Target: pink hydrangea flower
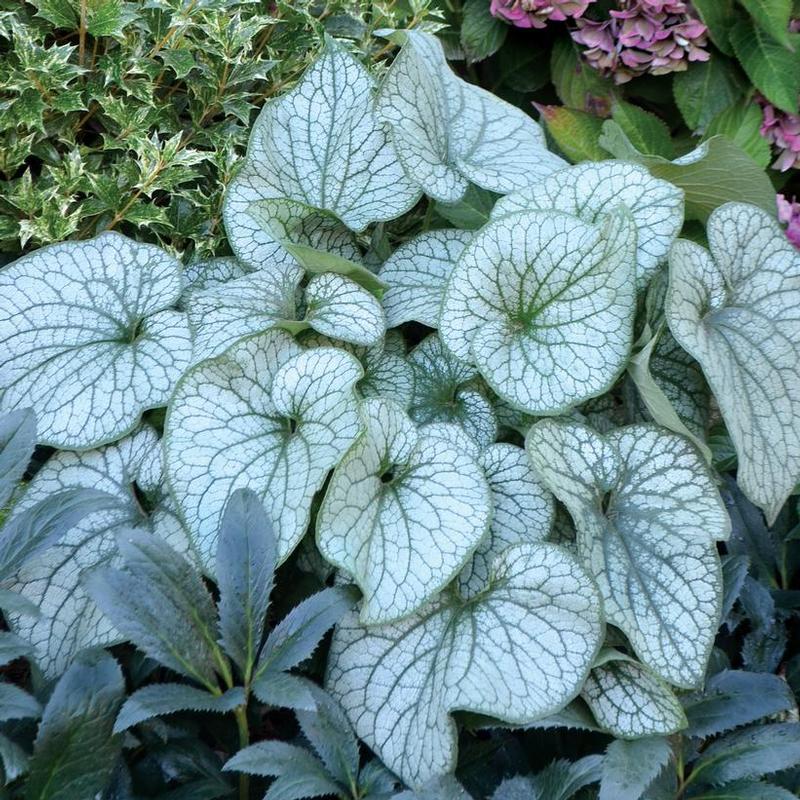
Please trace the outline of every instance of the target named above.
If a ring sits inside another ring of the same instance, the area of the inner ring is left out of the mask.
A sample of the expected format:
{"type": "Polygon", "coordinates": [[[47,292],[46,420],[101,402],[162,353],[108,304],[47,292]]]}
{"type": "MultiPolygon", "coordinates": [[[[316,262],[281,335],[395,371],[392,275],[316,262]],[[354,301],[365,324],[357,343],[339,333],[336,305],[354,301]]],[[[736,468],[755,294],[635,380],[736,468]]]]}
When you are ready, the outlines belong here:
{"type": "Polygon", "coordinates": [[[758,101],[763,109],[763,119],[759,134],[780,152],[777,158],[772,167],[783,172],[793,168],[800,168],[800,115],[788,113],[776,108],[763,98],[759,96],[758,101]]]}
{"type": "Polygon", "coordinates": [[[787,237],[794,246],[800,249],[800,204],[793,197],[791,201],[782,194],[776,196],[778,211],[778,217],[781,222],[787,225],[786,232],[787,237]]]}
{"type": "Polygon", "coordinates": [[[705,49],[707,42],[707,28],[693,13],[689,3],[675,0],[620,0],[619,9],[610,11],[610,18],[603,21],[577,19],[578,30],[571,33],[573,39],[586,47],[584,56],[591,66],[606,74],[613,76],[616,83],[624,83],[639,75],[648,74],[658,75],[685,70],[691,61],[707,61],[711,55],[705,49]]]}
{"type": "Polygon", "coordinates": [[[492,15],[504,19],[517,27],[524,28],[544,28],[548,21],[564,21],[569,17],[575,18],[580,17],[594,0],[491,0],[490,10],[492,15]]]}

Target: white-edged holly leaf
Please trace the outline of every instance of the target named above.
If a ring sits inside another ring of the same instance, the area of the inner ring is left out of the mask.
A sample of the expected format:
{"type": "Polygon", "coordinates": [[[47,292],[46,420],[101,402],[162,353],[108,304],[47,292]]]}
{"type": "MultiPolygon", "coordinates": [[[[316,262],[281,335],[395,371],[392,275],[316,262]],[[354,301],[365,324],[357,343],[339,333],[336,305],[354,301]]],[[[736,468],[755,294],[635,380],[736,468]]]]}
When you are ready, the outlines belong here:
{"type": "Polygon", "coordinates": [[[218,696],[186,684],[174,683],[159,683],[140,688],[127,698],[118,715],[114,727],[114,733],[120,733],[142,722],[161,716],[183,711],[226,713],[246,704],[244,690],[240,687],[235,687],[218,696]]]}
{"type": "Polygon", "coordinates": [[[24,473],[32,456],[36,441],[36,420],[32,409],[20,409],[0,416],[0,509],[6,505],[24,473]]]}
{"type": "Polygon", "coordinates": [[[448,593],[405,620],[393,625],[362,627],[354,614],[337,626],[330,651],[326,687],[343,706],[356,732],[389,768],[414,788],[432,778],[453,770],[456,757],[456,726],[449,714],[455,710],[469,711],[520,724],[556,712],[578,693],[601,643],[603,628],[599,598],[590,578],[573,558],[555,545],[514,545],[495,560],[492,582],[481,596],[465,602],[448,593]]]}
{"type": "Polygon", "coordinates": [[[603,762],[599,800],[639,800],[669,761],[672,754],[669,740],[662,737],[650,737],[631,741],[615,740],[608,746],[603,762]]]}
{"type": "Polygon", "coordinates": [[[437,334],[431,334],[410,352],[408,359],[414,374],[414,388],[408,413],[417,424],[444,422],[459,424],[478,443],[483,446],[493,443],[497,436],[497,419],[492,405],[481,385],[480,376],[476,368],[455,356],[446,348],[437,334]]]}
{"type": "Polygon", "coordinates": [[[17,592],[40,609],[38,617],[9,614],[9,627],[34,646],[39,665],[48,676],[60,674],[79,651],[88,647],[108,645],[118,640],[118,634],[85,591],[82,578],[88,571],[111,562],[117,552],[113,531],[120,526],[140,526],[153,529],[173,546],[185,552],[188,544],[185,533],[170,513],[160,504],[149,517],[143,512],[134,484],[152,497],[159,496],[154,490],[155,467],[160,464],[160,444],[154,430],[144,427],[118,443],[96,450],[79,453],[63,451],[52,456],[37,474],[15,509],[9,525],[38,503],[59,491],[92,488],[109,494],[114,502],[104,509],[80,516],[65,534],[49,547],[24,562],[14,578],[6,581],[3,587],[17,592]]]}
{"type": "Polygon", "coordinates": [[[38,442],[66,449],[95,447],[121,438],[135,427],[143,410],[165,405],[179,376],[190,363],[192,346],[186,315],[173,309],[181,294],[180,263],[156,246],[138,243],[109,231],[92,240],[51,245],[26,256],[0,271],[0,363],[4,364],[0,386],[0,411],[31,406],[36,415],[38,442]]]}
{"type": "Polygon", "coordinates": [[[488,531],[491,512],[490,491],[481,467],[465,452],[419,430],[399,406],[383,398],[362,401],[361,412],[365,430],[335,468],[317,517],[316,540],[322,556],[351,576],[364,594],[360,619],[366,624],[385,623],[411,614],[439,592],[460,570],[488,531]]]}
{"type": "Polygon", "coordinates": [[[534,474],[527,456],[523,449],[511,444],[497,443],[481,449],[475,458],[483,469],[491,491],[493,512],[489,535],[480,543],[473,556],[459,576],[459,589],[463,596],[469,597],[483,590],[490,581],[493,560],[508,547],[514,544],[544,541],[549,535],[554,516],[554,501],[552,495],[543,487],[534,474]]]}
{"type": "Polygon", "coordinates": [[[738,457],[737,479],[745,495],[763,510],[770,525],[800,478],[800,382],[797,377],[800,366],[800,256],[772,217],[752,205],[729,203],[711,213],[707,231],[711,253],[690,241],[676,241],[670,256],[670,280],[666,305],[667,321],[676,340],[699,362],[717,400],[738,457]]]}
{"type": "Polygon", "coordinates": [[[578,551],[602,593],[607,621],[619,627],[627,636],[640,659],[675,686],[693,687],[702,679],[719,621],[722,585],[721,568],[715,542],[728,537],[731,525],[713,478],[698,452],[682,437],[651,425],[634,425],[615,430],[604,437],[582,424],[556,420],[542,420],[532,427],[525,443],[535,471],[546,487],[566,506],[576,525],[578,551]]]}
{"type": "Polygon", "coordinates": [[[100,795],[109,781],[121,750],[122,738],[112,735],[114,720],[125,695],[125,685],[121,669],[115,660],[104,651],[91,651],[80,656],[60,678],[45,708],[35,741],[26,788],[28,800],[70,800],[74,798],[93,798],[100,795]]]}
{"type": "Polygon", "coordinates": [[[677,236],[683,223],[683,191],[670,183],[653,177],[640,165],[616,161],[582,163],[557,172],[542,181],[499,200],[493,209],[492,218],[496,219],[505,214],[533,210],[555,210],[571,214],[586,222],[600,223],[612,209],[621,203],[629,210],[637,230],[636,259],[636,283],[639,290],[643,289],[661,264],[665,262],[671,245],[677,236]]]}
{"type": "Polygon", "coordinates": [[[379,275],[387,287],[382,299],[389,328],[413,320],[433,328],[438,327],[440,306],[445,285],[454,265],[473,235],[471,231],[445,229],[422,233],[398,247],[381,266],[379,275]]]}
{"type": "Polygon", "coordinates": [[[309,524],[312,497],[361,429],[354,386],[363,374],[357,359],[340,349],[322,347],[303,350],[286,332],[274,330],[241,340],[221,356],[193,367],[180,381],[171,402],[165,425],[165,450],[169,484],[204,565],[212,568],[220,522],[227,498],[238,488],[251,488],[263,502],[277,537],[279,562],[285,559],[299,542],[309,524]]]}
{"type": "Polygon", "coordinates": [[[444,343],[457,357],[474,362],[492,389],[512,405],[535,414],[556,414],[607,391],[625,367],[631,345],[635,292],[634,276],[636,231],[629,213],[619,206],[599,227],[559,212],[523,212],[506,215],[488,224],[469,242],[451,275],[441,305],[440,333],[444,343]]]}
{"type": "Polygon", "coordinates": [[[786,722],[754,726],[733,732],[710,744],[695,763],[693,771],[697,780],[707,784],[717,785],[746,778],[757,778],[791,767],[796,767],[800,760],[800,722],[786,722]]]}
{"type": "Polygon", "coordinates": [[[384,335],[386,328],[386,320],[382,306],[370,292],[350,279],[334,273],[324,273],[315,276],[310,280],[305,292],[306,312],[305,318],[309,325],[321,334],[359,345],[368,346],[377,344],[384,335]]]}
{"type": "Polygon", "coordinates": [[[302,338],[301,343],[309,347],[338,347],[352,354],[361,364],[365,375],[357,382],[357,387],[363,398],[383,397],[391,400],[406,409],[411,401],[414,384],[414,373],[405,356],[405,345],[402,334],[396,331],[389,331],[382,341],[375,345],[368,347],[353,344],[312,332],[302,338]],[[395,341],[399,342],[399,347],[395,347],[395,341]]]}
{"type": "Polygon", "coordinates": [[[768,716],[793,709],[796,703],[791,689],[784,679],[776,675],[735,670],[724,670],[709,678],[703,691],[687,696],[683,701],[689,725],[688,735],[700,738],[706,738],[737,727],[753,723],[768,716]]]}
{"type": "MultiPolygon", "coordinates": [[[[252,130],[244,165],[229,186],[224,207],[225,224],[233,249],[240,258],[257,266],[281,257],[280,236],[307,223],[309,217],[330,236],[342,241],[344,234],[337,232],[337,219],[356,232],[373,222],[392,219],[409,210],[419,199],[419,190],[407,178],[373,110],[374,81],[365,68],[340,45],[327,37],[321,54],[291,91],[264,106],[252,130]],[[300,207],[307,209],[304,218],[300,207]]],[[[306,234],[302,243],[328,250],[306,234]]],[[[296,235],[285,237],[297,242],[296,235]]]]}
{"type": "Polygon", "coordinates": [[[274,533],[263,506],[257,495],[250,490],[242,489],[234,492],[226,504],[221,523],[216,554],[216,576],[219,593],[218,604],[220,643],[248,680],[261,645],[274,579],[277,551],[274,533]]]}
{"type": "Polygon", "coordinates": [[[614,736],[626,739],[635,739],[657,735],[669,735],[686,727],[687,723],[681,703],[666,683],[645,666],[634,661],[615,659],[593,668],[582,690],[582,696],[589,706],[598,722],[614,736]]]}
{"type": "Polygon", "coordinates": [[[283,271],[261,270],[247,274],[226,282],[215,283],[207,288],[192,290],[185,304],[194,336],[194,363],[218,356],[239,339],[279,326],[282,321],[296,321],[297,296],[303,273],[301,267],[289,265],[283,271]]]}
{"type": "Polygon", "coordinates": [[[462,198],[470,181],[485,189],[504,194],[528,186],[567,164],[547,150],[543,132],[531,117],[483,89],[459,79],[448,65],[440,42],[433,36],[418,30],[396,31],[391,37],[404,45],[381,83],[376,100],[377,114],[390,126],[393,143],[409,177],[419,185],[426,194],[443,203],[454,203],[462,198]]]}

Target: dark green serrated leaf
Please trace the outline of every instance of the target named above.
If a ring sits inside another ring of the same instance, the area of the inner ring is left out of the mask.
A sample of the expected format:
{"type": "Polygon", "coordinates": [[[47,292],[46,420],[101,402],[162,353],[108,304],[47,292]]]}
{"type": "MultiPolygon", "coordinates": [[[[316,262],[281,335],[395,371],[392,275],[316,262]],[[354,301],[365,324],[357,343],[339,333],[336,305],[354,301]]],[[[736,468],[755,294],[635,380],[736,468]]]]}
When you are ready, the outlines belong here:
{"type": "Polygon", "coordinates": [[[252,490],[237,490],[228,501],[222,518],[216,558],[216,574],[220,597],[218,609],[221,642],[226,651],[248,678],[261,644],[272,587],[277,555],[274,533],[261,501],[252,490]]]}
{"type": "Polygon", "coordinates": [[[693,693],[682,700],[689,725],[686,735],[703,738],[746,725],[773,714],[793,708],[795,703],[791,690],[785,681],[776,675],[741,671],[725,670],[710,678],[702,692],[693,693]]]}
{"type": "MultiPolygon", "coordinates": [[[[0,666],[4,666],[13,661],[19,658],[30,655],[33,651],[33,646],[28,642],[15,634],[6,631],[0,632],[0,666]]],[[[0,608],[2,608],[2,603],[0,603],[0,608]]]]}
{"type": "Polygon", "coordinates": [[[606,116],[611,107],[611,100],[615,93],[614,84],[609,80],[604,78],[581,58],[579,49],[568,35],[557,38],[553,45],[550,62],[551,78],[559,98],[565,106],[580,111],[606,116]]]}
{"type": "Polygon", "coordinates": [[[729,38],[730,27],[737,17],[734,8],[734,0],[693,0],[693,5],[708,28],[713,43],[724,53],[728,55],[733,54],[729,38]]]}
{"type": "Polygon", "coordinates": [[[188,562],[155,536],[147,532],[129,529],[118,533],[117,540],[120,553],[125,563],[125,569],[100,569],[91,574],[86,582],[91,597],[122,634],[148,655],[173,670],[208,686],[215,686],[214,673],[219,664],[216,642],[215,608],[200,576],[188,562]]]}
{"type": "Polygon", "coordinates": [[[184,711],[227,713],[246,703],[244,690],[238,686],[220,695],[213,695],[208,692],[185,684],[163,683],[144,687],[133,693],[125,702],[114,725],[114,733],[120,733],[140,723],[156,717],[184,711]]]}
{"type": "Polygon", "coordinates": [[[30,718],[38,718],[41,712],[41,706],[35,698],[14,684],[0,682],[0,722],[11,720],[30,718]]]}
{"type": "Polygon", "coordinates": [[[789,47],[789,24],[792,13],[792,0],[739,0],[757,25],[772,37],[785,46],[789,47]]]}
{"type": "Polygon", "coordinates": [[[676,73],[673,84],[673,93],[679,109],[688,127],[694,131],[705,130],[711,120],[717,115],[740,99],[746,87],[737,70],[735,64],[720,54],[713,54],[709,61],[692,63],[685,72],[676,73]]]}
{"type": "Polygon", "coordinates": [[[548,131],[565,156],[574,163],[590,160],[603,160],[608,157],[608,153],[599,142],[604,122],[597,117],[571,108],[552,106],[538,106],[542,119],[545,123],[548,131]]]}
{"type": "Polygon", "coordinates": [[[699,758],[694,767],[695,780],[707,784],[718,785],[742,779],[761,777],[800,764],[800,723],[777,723],[768,725],[756,726],[732,733],[712,743],[699,758]]]}
{"type": "MultiPolygon", "coordinates": [[[[751,81],[769,101],[784,111],[791,113],[798,113],[798,87],[800,87],[800,54],[793,52],[756,25],[746,15],[738,15],[738,19],[731,29],[730,38],[738,59],[751,81]]],[[[795,46],[798,40],[797,35],[792,35],[790,42],[795,46]]]]}
{"type": "Polygon", "coordinates": [[[758,781],[736,781],[717,788],[698,789],[687,793],[686,797],[695,800],[796,800],[797,795],[777,785],[758,781]]]}
{"type": "Polygon", "coordinates": [[[467,0],[463,7],[463,17],[460,34],[461,43],[468,60],[472,62],[481,61],[496,53],[503,44],[508,32],[509,26],[491,14],[489,5],[482,0],[467,0]]]}
{"type": "Polygon", "coordinates": [[[121,671],[116,661],[105,653],[95,652],[79,656],[59,680],[45,709],[34,746],[26,795],[27,800],[76,800],[80,798],[93,798],[109,781],[121,748],[121,740],[112,734],[113,723],[124,696],[124,683],[121,671]]]}
{"type": "Polygon", "coordinates": [[[603,757],[599,755],[591,755],[574,762],[562,759],[554,761],[535,776],[531,782],[542,798],[549,800],[569,800],[579,791],[585,787],[601,780],[602,774],[603,757]]]}
{"type": "Polygon", "coordinates": [[[667,738],[645,738],[631,741],[617,740],[609,744],[603,761],[599,800],[639,800],[649,786],[665,766],[671,757],[671,748],[667,738]]]}
{"type": "Polygon", "coordinates": [[[620,126],[636,149],[644,155],[660,156],[668,159],[674,157],[674,146],[671,139],[670,132],[665,123],[653,114],[635,105],[621,101],[614,103],[612,115],[613,119],[620,126]]]}
{"type": "Polygon", "coordinates": [[[732,140],[760,166],[766,169],[771,159],[771,153],[769,143],[761,136],[760,131],[762,120],[762,114],[758,106],[750,102],[742,101],[725,109],[712,118],[707,127],[705,137],[709,138],[715,135],[723,135],[732,140]]]}

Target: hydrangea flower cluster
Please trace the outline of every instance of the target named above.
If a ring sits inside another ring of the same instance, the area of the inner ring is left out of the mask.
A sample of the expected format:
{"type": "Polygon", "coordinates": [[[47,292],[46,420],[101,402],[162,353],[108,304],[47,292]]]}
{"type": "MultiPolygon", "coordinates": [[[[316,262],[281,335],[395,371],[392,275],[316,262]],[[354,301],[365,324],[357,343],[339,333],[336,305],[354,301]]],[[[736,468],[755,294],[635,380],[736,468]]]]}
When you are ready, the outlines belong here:
{"type": "Polygon", "coordinates": [[[800,249],[800,203],[794,197],[790,200],[782,194],[777,194],[778,217],[781,222],[787,225],[786,232],[787,237],[796,248],[800,249]]]}
{"type": "Polygon", "coordinates": [[[564,21],[568,18],[582,17],[588,6],[596,0],[492,0],[490,10],[492,15],[503,19],[517,27],[524,28],[544,28],[548,21],[564,21]]]}
{"type": "Polygon", "coordinates": [[[705,48],[707,43],[707,27],[695,16],[688,2],[672,0],[620,0],[619,9],[610,11],[610,18],[602,21],[577,19],[578,30],[572,32],[573,40],[589,48],[583,53],[590,65],[605,74],[612,75],[616,83],[623,84],[642,74],[658,75],[685,70],[691,61],[707,61],[710,55],[705,48]]]}
{"type": "Polygon", "coordinates": [[[779,155],[772,167],[781,171],[786,171],[792,168],[800,168],[800,115],[784,112],[770,104],[766,99],[759,97],[758,99],[763,111],[763,120],[760,130],[761,136],[765,138],[771,145],[779,150],[779,155]]]}

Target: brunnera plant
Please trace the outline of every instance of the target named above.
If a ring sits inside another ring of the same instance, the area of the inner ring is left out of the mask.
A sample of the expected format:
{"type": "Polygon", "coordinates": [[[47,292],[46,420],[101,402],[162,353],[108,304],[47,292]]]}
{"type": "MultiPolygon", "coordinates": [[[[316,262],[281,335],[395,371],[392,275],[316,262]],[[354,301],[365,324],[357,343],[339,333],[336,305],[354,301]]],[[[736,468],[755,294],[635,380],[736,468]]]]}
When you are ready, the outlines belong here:
{"type": "MultiPolygon", "coordinates": [[[[108,716],[118,734],[163,714],[189,709],[235,715],[242,749],[225,767],[241,773],[240,797],[248,797],[247,775],[275,778],[266,797],[391,796],[396,775],[414,797],[440,796],[456,766],[458,733],[466,712],[479,726],[588,725],[626,742],[659,740],[645,770],[669,760],[668,736],[687,728],[686,692],[700,690],[725,605],[719,549],[732,530],[708,436],[712,411],[720,414],[738,461],[738,487],[772,524],[800,478],[800,258],[771,216],[727,184],[698,187],[709,145],[676,162],[641,160],[622,132],[609,130],[610,147],[632,157],[571,166],[547,150],[541,129],[529,116],[452,73],[436,37],[413,30],[384,32],[402,49],[379,79],[331,37],[295,89],[265,106],[251,134],[247,157],[228,188],[223,214],[234,257],[182,265],[161,250],[114,233],[44,248],[0,270],[0,410],[36,415],[27,439],[55,448],[11,511],[6,538],[56,493],[100,489],[111,501],[72,520],[2,572],[10,626],[48,678],[73,675],[86,650],[128,642],[187,682],[146,685],[124,702],[109,655],[90,661],[115,686],[108,716]],[[336,575],[336,585],[304,602],[263,640],[274,567],[336,575]],[[247,708],[253,694],[262,704],[291,706],[315,754],[286,742],[251,742],[247,708]],[[293,672],[335,622],[321,688],[293,672]],[[418,232],[396,248],[384,224],[405,215],[418,232]],[[679,237],[688,210],[706,222],[702,244],[679,237]],[[356,735],[380,760],[361,766],[356,735]],[[216,604],[202,576],[219,588],[216,604]]],[[[774,734],[785,745],[770,771],[792,764],[800,736],[792,724],[774,734]]],[[[595,761],[573,765],[575,787],[597,780],[595,761]]],[[[730,769],[710,781],[725,784],[765,772],[730,769]]],[[[639,758],[625,749],[613,778],[639,758]]]]}

